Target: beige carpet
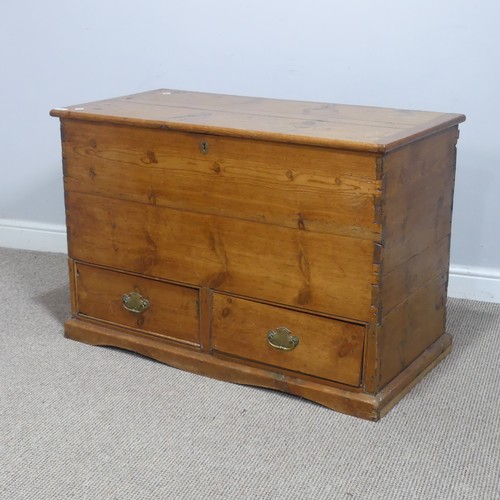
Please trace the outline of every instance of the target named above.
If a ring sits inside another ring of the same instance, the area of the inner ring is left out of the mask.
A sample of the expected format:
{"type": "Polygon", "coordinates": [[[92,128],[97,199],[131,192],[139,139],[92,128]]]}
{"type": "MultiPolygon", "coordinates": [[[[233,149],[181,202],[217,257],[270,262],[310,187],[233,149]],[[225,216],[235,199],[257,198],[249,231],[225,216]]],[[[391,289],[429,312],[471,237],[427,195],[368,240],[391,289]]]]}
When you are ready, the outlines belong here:
{"type": "Polygon", "coordinates": [[[225,383],[189,374],[131,353],[112,348],[93,347],[64,339],[62,323],[69,313],[65,255],[0,249],[0,496],[1,500],[30,499],[321,499],[500,499],[500,305],[450,299],[448,330],[455,335],[454,352],[379,423],[373,423],[338,414],[310,402],[271,391],[225,383]]]}

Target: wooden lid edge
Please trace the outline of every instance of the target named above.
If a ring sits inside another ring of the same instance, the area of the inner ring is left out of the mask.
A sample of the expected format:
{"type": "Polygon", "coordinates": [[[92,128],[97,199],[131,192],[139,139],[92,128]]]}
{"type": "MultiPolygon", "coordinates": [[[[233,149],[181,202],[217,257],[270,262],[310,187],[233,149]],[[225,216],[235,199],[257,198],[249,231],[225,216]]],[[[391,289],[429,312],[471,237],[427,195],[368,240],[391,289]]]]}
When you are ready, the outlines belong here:
{"type": "Polygon", "coordinates": [[[411,135],[407,135],[407,130],[404,135],[401,133],[395,134],[386,138],[386,142],[382,151],[387,152],[392,151],[406,145],[414,142],[423,138],[459,124],[466,120],[466,116],[462,114],[444,114],[429,122],[428,122],[423,126],[414,128],[411,135]]]}
{"type": "Polygon", "coordinates": [[[465,121],[465,115],[459,114],[443,114],[432,121],[429,128],[429,121],[421,127],[415,127],[411,136],[407,131],[384,138],[384,142],[362,142],[328,138],[315,137],[256,130],[229,128],[206,125],[201,125],[153,120],[146,120],[137,118],[119,117],[110,115],[96,114],[63,108],[55,108],[50,111],[50,116],[57,117],[63,119],[79,120],[160,129],[202,134],[234,137],[239,138],[306,145],[379,154],[383,154],[465,121]]]}
{"type": "Polygon", "coordinates": [[[50,116],[56,117],[62,120],[66,119],[96,122],[168,130],[202,134],[233,137],[245,139],[256,139],[266,141],[299,144],[372,153],[379,153],[384,151],[383,144],[371,143],[305,136],[253,130],[229,128],[212,126],[150,120],[143,120],[135,118],[120,117],[100,114],[84,113],[63,108],[55,108],[50,111],[50,116]]]}

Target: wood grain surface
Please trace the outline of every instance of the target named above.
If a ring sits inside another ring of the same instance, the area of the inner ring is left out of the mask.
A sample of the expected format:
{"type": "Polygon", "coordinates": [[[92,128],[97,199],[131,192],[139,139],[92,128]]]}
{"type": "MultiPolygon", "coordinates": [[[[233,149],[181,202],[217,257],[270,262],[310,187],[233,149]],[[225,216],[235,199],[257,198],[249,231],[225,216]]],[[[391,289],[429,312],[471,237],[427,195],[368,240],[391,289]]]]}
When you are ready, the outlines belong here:
{"type": "Polygon", "coordinates": [[[354,386],[359,386],[360,380],[365,327],[345,322],[337,321],[215,293],[214,298],[213,327],[213,349],[220,352],[299,372],[337,381],[354,386]],[[286,327],[293,336],[299,337],[299,344],[291,351],[278,350],[270,345],[267,339],[267,332],[278,327],[286,327]]]}
{"type": "Polygon", "coordinates": [[[423,353],[427,347],[444,334],[446,315],[445,311],[446,303],[447,272],[430,280],[409,296],[389,313],[382,321],[382,327],[379,338],[380,346],[380,382],[383,387],[423,353]]]}
{"type": "Polygon", "coordinates": [[[381,195],[381,181],[376,180],[376,156],[328,149],[231,138],[80,122],[69,120],[64,125],[65,186],[67,190],[90,193],[149,204],[250,220],[305,230],[324,232],[380,241],[381,226],[376,221],[374,197],[381,195]],[[199,149],[202,141],[207,144],[208,152],[204,153],[199,149]]]}
{"type": "Polygon", "coordinates": [[[403,147],[385,157],[383,161],[383,255],[381,269],[379,302],[380,328],[377,334],[379,363],[380,388],[386,384],[420,355],[445,332],[445,310],[447,291],[452,210],[458,130],[454,127],[403,147]]]}
{"type": "Polygon", "coordinates": [[[109,123],[139,125],[144,127],[165,128],[190,132],[317,145],[360,151],[384,152],[463,121],[465,117],[459,114],[429,112],[311,102],[292,101],[189,92],[177,90],[160,89],[154,91],[95,102],[53,109],[50,115],[65,118],[76,118],[80,120],[105,121],[109,123]]]}
{"type": "Polygon", "coordinates": [[[457,128],[453,128],[417,142],[388,155],[383,160],[384,191],[383,196],[383,207],[384,273],[389,273],[396,267],[429,247],[437,244],[445,237],[450,235],[456,158],[456,144],[458,136],[457,128]]]}
{"type": "Polygon", "coordinates": [[[292,229],[228,218],[201,214],[72,192],[66,192],[66,200],[70,255],[77,260],[94,263],[156,277],[165,277],[171,280],[318,311],[329,313],[335,310],[335,315],[362,321],[368,320],[370,315],[371,284],[378,279],[372,267],[373,241],[292,229]]]}
{"type": "Polygon", "coordinates": [[[196,345],[200,345],[199,329],[198,325],[199,315],[198,290],[113,271],[76,263],[76,279],[77,313],[84,316],[97,319],[136,330],[176,340],[188,342],[196,345]],[[149,308],[140,314],[130,312],[123,307],[122,296],[131,292],[137,292],[149,301],[149,308]]]}

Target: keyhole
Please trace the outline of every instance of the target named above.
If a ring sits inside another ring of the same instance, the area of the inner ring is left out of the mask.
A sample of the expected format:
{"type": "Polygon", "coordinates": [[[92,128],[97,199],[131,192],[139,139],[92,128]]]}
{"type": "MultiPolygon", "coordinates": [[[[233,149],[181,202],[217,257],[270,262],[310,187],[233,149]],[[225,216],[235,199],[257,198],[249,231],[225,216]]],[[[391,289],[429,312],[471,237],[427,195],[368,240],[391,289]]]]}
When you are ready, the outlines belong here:
{"type": "Polygon", "coordinates": [[[202,154],[208,154],[208,142],[206,141],[201,141],[200,144],[200,150],[202,154]]]}

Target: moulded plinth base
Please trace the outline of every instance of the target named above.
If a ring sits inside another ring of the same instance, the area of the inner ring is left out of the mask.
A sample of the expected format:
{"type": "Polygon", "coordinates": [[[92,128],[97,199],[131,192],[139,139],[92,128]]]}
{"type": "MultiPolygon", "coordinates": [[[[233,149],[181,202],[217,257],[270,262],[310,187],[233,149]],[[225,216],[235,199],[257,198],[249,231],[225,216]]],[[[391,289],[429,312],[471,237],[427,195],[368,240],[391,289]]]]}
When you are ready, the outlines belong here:
{"type": "Polygon", "coordinates": [[[323,383],[321,379],[311,380],[276,372],[272,368],[249,366],[235,360],[218,357],[191,347],[178,346],[159,339],[78,319],[73,319],[65,322],[65,334],[68,338],[93,345],[112,346],[133,351],[180,369],[225,381],[268,388],[299,396],[340,412],[365,419],[377,421],[384,415],[434,367],[450,353],[452,342],[451,334],[444,334],[403,371],[377,394],[368,394],[351,387],[337,387],[323,383]]]}

